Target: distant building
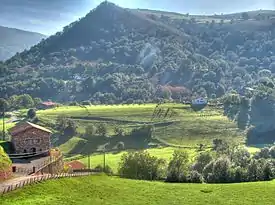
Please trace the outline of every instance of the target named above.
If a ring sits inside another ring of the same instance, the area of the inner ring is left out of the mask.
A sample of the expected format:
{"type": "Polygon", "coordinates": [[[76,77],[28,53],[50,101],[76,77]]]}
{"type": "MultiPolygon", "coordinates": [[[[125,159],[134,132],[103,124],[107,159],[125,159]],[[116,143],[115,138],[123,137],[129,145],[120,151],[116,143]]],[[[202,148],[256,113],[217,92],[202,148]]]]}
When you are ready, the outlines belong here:
{"type": "Polygon", "coordinates": [[[26,153],[49,152],[50,148],[50,139],[52,132],[49,130],[41,126],[28,122],[23,122],[15,125],[15,127],[11,128],[9,131],[12,137],[12,140],[11,140],[15,153],[20,154],[26,153]]]}
{"type": "Polygon", "coordinates": [[[81,170],[86,169],[86,166],[82,163],[79,161],[74,160],[76,161],[67,162],[66,165],[68,166],[73,170],[81,170]]]}
{"type": "Polygon", "coordinates": [[[37,107],[39,109],[49,109],[57,106],[57,104],[53,102],[47,101],[49,102],[44,102],[40,103],[37,107]]]}

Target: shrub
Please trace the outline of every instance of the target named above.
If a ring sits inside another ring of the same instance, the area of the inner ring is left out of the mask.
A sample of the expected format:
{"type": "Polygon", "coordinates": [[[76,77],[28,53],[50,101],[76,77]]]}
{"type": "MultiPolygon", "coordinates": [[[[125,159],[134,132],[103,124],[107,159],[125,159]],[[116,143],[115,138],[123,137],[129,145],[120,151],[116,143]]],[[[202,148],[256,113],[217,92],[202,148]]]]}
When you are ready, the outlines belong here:
{"type": "Polygon", "coordinates": [[[168,169],[168,174],[166,180],[168,182],[186,182],[187,180],[189,164],[189,157],[187,152],[185,151],[181,151],[177,150],[175,151],[174,151],[172,160],[169,162],[168,169]]]}
{"type": "Polygon", "coordinates": [[[234,182],[238,183],[242,182],[246,182],[248,177],[247,176],[247,170],[244,168],[240,167],[236,167],[233,172],[234,176],[234,182]]]}
{"type": "Polygon", "coordinates": [[[113,170],[112,169],[109,165],[105,165],[105,171],[104,168],[102,165],[97,165],[94,169],[95,172],[103,172],[109,175],[112,175],[113,174],[113,170]]]}
{"type": "Polygon", "coordinates": [[[101,123],[97,126],[96,131],[96,133],[101,136],[106,136],[107,134],[107,127],[105,123],[101,123]]]}
{"type": "Polygon", "coordinates": [[[120,150],[124,150],[125,148],[124,142],[118,142],[117,145],[117,149],[120,150]]]}
{"type": "Polygon", "coordinates": [[[187,180],[191,183],[202,183],[203,182],[203,178],[201,174],[199,172],[195,171],[191,171],[189,176],[189,180],[187,180]]]}
{"type": "Polygon", "coordinates": [[[91,104],[91,102],[89,101],[84,101],[80,103],[83,105],[85,105],[90,106],[91,104]]]}
{"type": "Polygon", "coordinates": [[[126,153],[122,155],[120,164],[119,165],[119,173],[121,177],[123,177],[132,179],[149,180],[156,180],[161,179],[164,175],[165,161],[156,157],[152,156],[147,152],[146,151],[142,151],[140,152],[132,152],[126,153]]]}
{"type": "Polygon", "coordinates": [[[95,172],[103,172],[103,166],[101,165],[97,165],[94,169],[95,172]]]}
{"type": "Polygon", "coordinates": [[[259,159],[262,158],[266,159],[270,158],[270,153],[268,148],[266,147],[264,148],[263,148],[258,152],[255,154],[255,158],[259,159]]]}
{"type": "Polygon", "coordinates": [[[270,157],[275,158],[275,146],[274,146],[270,148],[269,151],[270,157]]]}
{"type": "Polygon", "coordinates": [[[228,158],[220,158],[216,160],[213,166],[213,170],[212,174],[214,175],[214,181],[217,183],[223,183],[230,182],[230,170],[231,166],[230,161],[228,158]]]}
{"type": "Polygon", "coordinates": [[[119,136],[123,136],[124,134],[124,130],[121,128],[117,126],[114,128],[114,131],[115,135],[119,136]]]}
{"type": "Polygon", "coordinates": [[[28,118],[31,119],[35,118],[36,116],[36,110],[34,109],[29,109],[27,113],[28,118]]]}
{"type": "Polygon", "coordinates": [[[192,167],[192,169],[200,173],[202,173],[205,166],[212,161],[213,157],[210,152],[203,152],[201,153],[197,156],[195,164],[192,167]]]}
{"type": "Polygon", "coordinates": [[[212,161],[207,164],[204,168],[202,173],[204,178],[208,183],[208,180],[207,180],[208,178],[209,174],[212,174],[214,163],[213,159],[212,161]]]}
{"type": "Polygon", "coordinates": [[[85,133],[86,137],[94,136],[95,135],[97,130],[95,126],[92,124],[90,125],[88,125],[85,129],[85,133]]]}
{"type": "Polygon", "coordinates": [[[113,175],[114,172],[113,172],[112,168],[108,165],[105,166],[105,171],[103,168],[103,172],[109,175],[113,175]]]}
{"type": "Polygon", "coordinates": [[[258,160],[253,159],[248,166],[248,170],[247,175],[248,175],[248,179],[250,182],[257,181],[261,180],[263,176],[262,169],[261,165],[258,160]]]}
{"type": "Polygon", "coordinates": [[[71,102],[70,101],[69,106],[78,106],[80,105],[76,102],[71,102]]]}

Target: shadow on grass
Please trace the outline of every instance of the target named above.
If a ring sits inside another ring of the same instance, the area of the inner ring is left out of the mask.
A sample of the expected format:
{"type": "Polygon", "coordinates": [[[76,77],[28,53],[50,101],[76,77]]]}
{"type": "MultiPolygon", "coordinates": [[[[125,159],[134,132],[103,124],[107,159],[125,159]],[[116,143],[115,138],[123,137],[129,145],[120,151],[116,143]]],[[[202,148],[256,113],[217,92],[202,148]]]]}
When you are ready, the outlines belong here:
{"type": "Polygon", "coordinates": [[[134,136],[136,135],[128,136],[130,135],[123,136],[118,135],[110,137],[99,136],[95,136],[87,138],[83,138],[87,140],[86,143],[82,142],[83,143],[78,143],[68,154],[72,155],[73,154],[80,154],[84,155],[91,154],[95,153],[99,151],[102,151],[105,146],[107,152],[108,151],[112,151],[119,152],[125,150],[141,150],[149,148],[149,146],[153,146],[158,143],[153,140],[150,140],[146,137],[134,136]],[[122,144],[124,145],[123,149],[122,147],[118,147],[118,144],[122,144]],[[154,143],[156,144],[151,145],[149,144],[154,143]]]}

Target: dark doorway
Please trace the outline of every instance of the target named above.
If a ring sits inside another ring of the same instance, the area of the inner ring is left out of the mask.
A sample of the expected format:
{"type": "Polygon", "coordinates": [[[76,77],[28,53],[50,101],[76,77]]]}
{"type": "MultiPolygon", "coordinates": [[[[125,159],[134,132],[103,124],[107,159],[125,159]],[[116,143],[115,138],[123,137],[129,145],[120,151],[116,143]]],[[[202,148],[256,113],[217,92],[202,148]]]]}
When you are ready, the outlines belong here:
{"type": "Polygon", "coordinates": [[[31,152],[35,154],[36,152],[36,148],[31,148],[31,152]]]}

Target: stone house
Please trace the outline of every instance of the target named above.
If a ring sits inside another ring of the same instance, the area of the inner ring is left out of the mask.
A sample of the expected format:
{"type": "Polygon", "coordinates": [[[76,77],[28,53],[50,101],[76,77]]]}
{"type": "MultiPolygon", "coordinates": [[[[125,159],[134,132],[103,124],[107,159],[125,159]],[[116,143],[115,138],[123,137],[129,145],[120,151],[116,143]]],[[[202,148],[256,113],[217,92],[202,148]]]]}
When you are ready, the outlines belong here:
{"type": "Polygon", "coordinates": [[[51,131],[41,126],[28,122],[22,122],[24,123],[19,123],[14,126],[16,127],[11,128],[9,131],[11,135],[12,139],[11,141],[15,152],[16,154],[29,153],[38,153],[45,152],[49,151],[51,146],[50,142],[50,138],[52,133],[51,131]]]}

